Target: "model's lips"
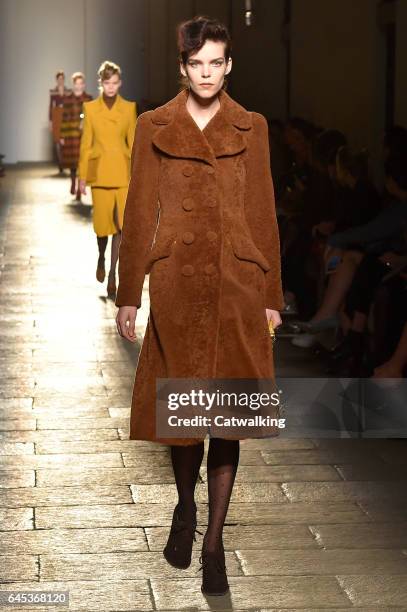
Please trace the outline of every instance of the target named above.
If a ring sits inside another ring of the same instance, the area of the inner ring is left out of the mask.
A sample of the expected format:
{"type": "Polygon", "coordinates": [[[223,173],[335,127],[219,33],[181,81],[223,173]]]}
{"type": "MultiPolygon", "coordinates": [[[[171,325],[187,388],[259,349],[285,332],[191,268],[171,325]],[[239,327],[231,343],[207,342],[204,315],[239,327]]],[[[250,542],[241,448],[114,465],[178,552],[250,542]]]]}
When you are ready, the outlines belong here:
{"type": "Polygon", "coordinates": [[[210,83],[201,83],[200,86],[203,87],[212,87],[212,84],[210,83]]]}

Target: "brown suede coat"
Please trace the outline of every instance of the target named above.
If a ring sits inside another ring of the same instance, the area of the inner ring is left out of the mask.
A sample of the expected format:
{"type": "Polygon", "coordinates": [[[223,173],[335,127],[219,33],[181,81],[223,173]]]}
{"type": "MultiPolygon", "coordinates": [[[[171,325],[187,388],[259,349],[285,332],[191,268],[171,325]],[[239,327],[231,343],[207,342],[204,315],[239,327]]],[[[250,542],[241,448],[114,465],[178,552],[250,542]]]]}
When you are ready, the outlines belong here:
{"type": "Polygon", "coordinates": [[[189,91],[185,89],[164,105],[138,117],[132,156],[132,174],[125,211],[119,259],[119,282],[116,304],[140,306],[145,275],[149,273],[150,314],[136,372],[130,423],[130,438],[180,445],[196,444],[200,439],[158,438],[155,434],[155,378],[274,378],[273,351],[265,308],[281,310],[284,306],[281,282],[279,238],[271,173],[267,122],[262,114],[247,111],[223,90],[219,92],[221,106],[202,132],[185,106],[189,91]]]}

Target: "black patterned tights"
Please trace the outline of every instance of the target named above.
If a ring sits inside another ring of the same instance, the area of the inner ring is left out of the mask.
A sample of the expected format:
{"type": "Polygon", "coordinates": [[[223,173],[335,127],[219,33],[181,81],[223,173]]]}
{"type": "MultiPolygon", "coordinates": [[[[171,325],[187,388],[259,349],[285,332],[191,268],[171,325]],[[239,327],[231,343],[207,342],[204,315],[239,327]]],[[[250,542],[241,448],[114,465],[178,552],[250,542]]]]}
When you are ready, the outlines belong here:
{"type": "MultiPolygon", "coordinates": [[[[208,527],[205,537],[205,548],[210,551],[223,547],[222,534],[234,483],[239,461],[240,447],[238,440],[228,440],[217,438],[210,438],[207,460],[208,489],[209,511],[208,527]]],[[[204,442],[199,444],[187,446],[171,446],[171,457],[178,494],[180,515],[185,520],[192,520],[196,508],[194,498],[195,488],[204,454],[204,442]]]]}

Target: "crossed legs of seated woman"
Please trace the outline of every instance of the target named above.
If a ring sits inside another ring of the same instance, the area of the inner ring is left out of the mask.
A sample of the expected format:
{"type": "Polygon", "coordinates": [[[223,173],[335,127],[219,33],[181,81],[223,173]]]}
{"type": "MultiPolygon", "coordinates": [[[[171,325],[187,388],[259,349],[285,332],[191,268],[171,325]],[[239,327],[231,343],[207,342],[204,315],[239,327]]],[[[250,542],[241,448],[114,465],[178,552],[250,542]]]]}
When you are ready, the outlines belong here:
{"type": "Polygon", "coordinates": [[[349,290],[346,296],[345,304],[342,314],[342,329],[344,336],[343,341],[333,349],[331,356],[332,360],[337,362],[347,360],[350,376],[359,376],[363,373],[362,362],[364,351],[365,332],[370,309],[374,299],[376,291],[383,277],[388,271],[388,267],[376,255],[366,254],[363,258],[355,274],[349,290]]]}
{"type": "Polygon", "coordinates": [[[319,331],[325,327],[333,326],[330,324],[337,316],[340,308],[351,285],[357,269],[364,256],[363,252],[354,250],[343,251],[342,260],[334,272],[329,278],[322,302],[316,313],[312,317],[308,322],[299,322],[301,327],[310,332],[319,331]]]}
{"type": "MultiPolygon", "coordinates": [[[[226,572],[223,539],[223,529],[238,466],[240,451],[239,440],[228,440],[217,438],[210,438],[207,460],[207,475],[209,508],[208,527],[203,539],[203,544],[200,559],[203,575],[202,592],[211,595],[224,595],[229,589],[226,572]]],[[[189,446],[171,446],[171,456],[178,496],[178,502],[174,510],[172,524],[168,540],[163,552],[166,559],[173,566],[184,569],[190,566],[192,547],[197,529],[195,494],[195,488],[204,454],[204,442],[189,446]]]]}

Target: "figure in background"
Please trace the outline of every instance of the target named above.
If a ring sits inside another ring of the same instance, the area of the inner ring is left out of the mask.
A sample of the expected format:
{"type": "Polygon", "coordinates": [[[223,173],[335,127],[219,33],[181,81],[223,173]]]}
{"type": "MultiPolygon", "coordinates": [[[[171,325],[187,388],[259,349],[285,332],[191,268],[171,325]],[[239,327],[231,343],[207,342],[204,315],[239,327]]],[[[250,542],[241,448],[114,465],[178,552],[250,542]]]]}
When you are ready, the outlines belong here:
{"type": "Polygon", "coordinates": [[[56,87],[50,90],[49,115],[49,127],[53,138],[60,174],[63,174],[63,169],[61,161],[61,156],[60,133],[62,118],[64,97],[70,93],[70,90],[65,87],[65,75],[64,71],[60,70],[55,74],[56,82],[56,87]]]}
{"type": "Polygon", "coordinates": [[[111,262],[107,288],[108,297],[115,299],[116,293],[116,271],[123,218],[130,176],[131,154],[134,138],[136,118],[136,103],[125,100],[118,93],[122,84],[120,67],[111,61],[106,61],[101,64],[98,73],[101,95],[95,100],[83,104],[84,119],[78,170],[79,176],[79,189],[82,195],[86,193],[86,185],[91,184],[93,208],[93,224],[97,239],[99,254],[96,273],[97,280],[103,283],[105,278],[105,254],[109,235],[112,235],[111,250],[111,262]]]}
{"type": "Polygon", "coordinates": [[[64,96],[63,103],[63,111],[60,131],[61,161],[62,168],[66,168],[70,169],[71,177],[71,187],[70,192],[73,196],[76,192],[76,200],[81,201],[81,194],[79,189],[76,189],[76,176],[79,159],[82,126],[83,110],[83,103],[92,100],[92,96],[85,91],[86,87],[85,77],[82,72],[75,72],[72,76],[72,90],[68,95],[64,96]]]}
{"type": "Polygon", "coordinates": [[[333,213],[333,206],[336,196],[332,176],[332,156],[336,155],[337,150],[346,140],[344,135],[336,130],[323,130],[308,143],[304,131],[300,131],[297,118],[298,129],[290,130],[298,136],[290,142],[296,157],[299,161],[295,167],[293,177],[289,182],[290,190],[287,195],[294,198],[291,203],[297,202],[297,209],[286,206],[282,197],[279,220],[282,228],[282,263],[284,294],[287,306],[286,312],[298,312],[300,319],[305,320],[312,316],[317,308],[321,285],[320,266],[324,233],[328,232],[333,213]],[[299,175],[298,168],[302,168],[299,175]]]}

